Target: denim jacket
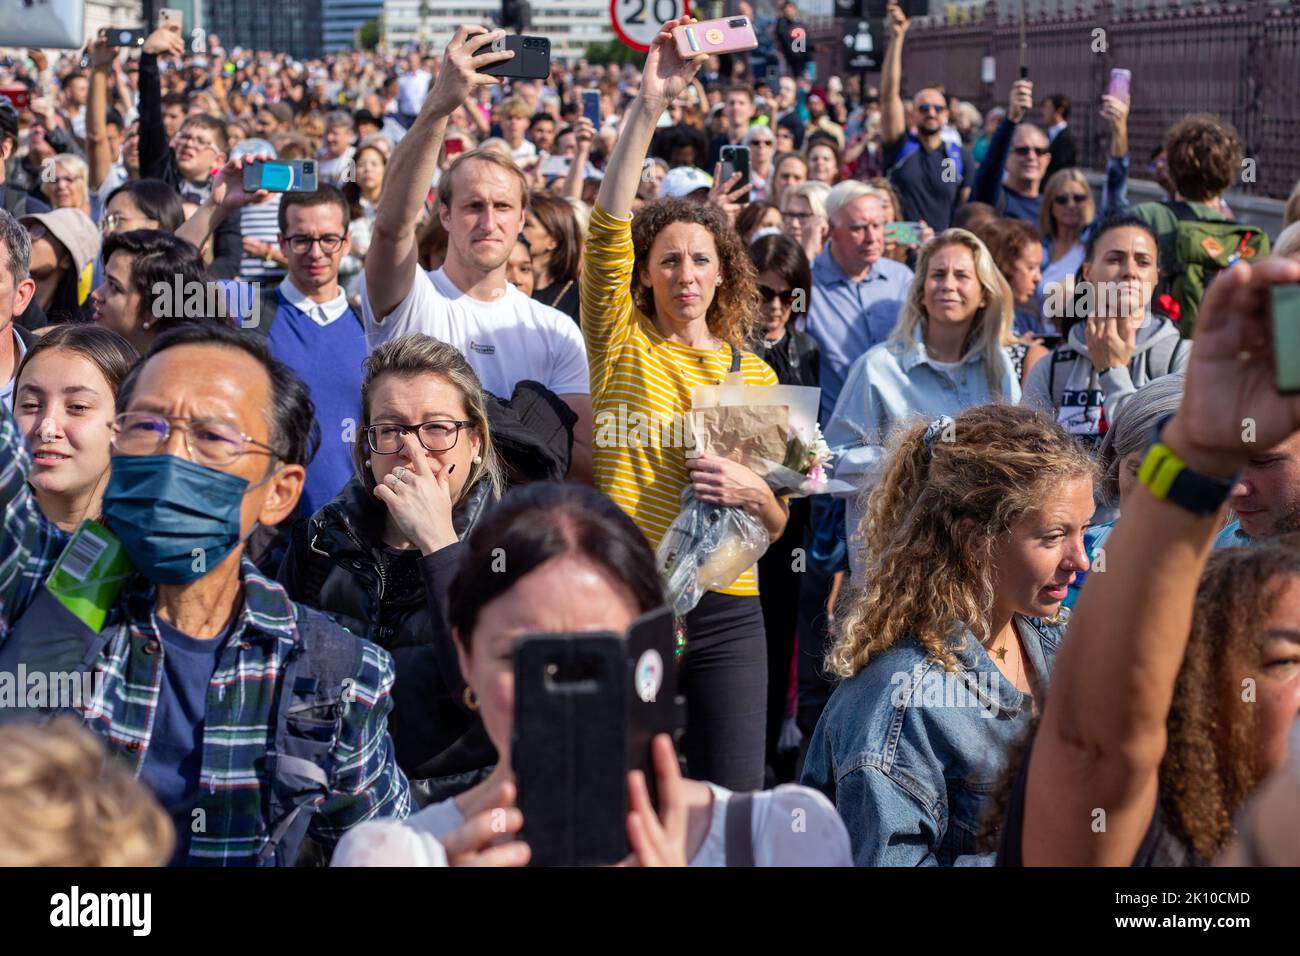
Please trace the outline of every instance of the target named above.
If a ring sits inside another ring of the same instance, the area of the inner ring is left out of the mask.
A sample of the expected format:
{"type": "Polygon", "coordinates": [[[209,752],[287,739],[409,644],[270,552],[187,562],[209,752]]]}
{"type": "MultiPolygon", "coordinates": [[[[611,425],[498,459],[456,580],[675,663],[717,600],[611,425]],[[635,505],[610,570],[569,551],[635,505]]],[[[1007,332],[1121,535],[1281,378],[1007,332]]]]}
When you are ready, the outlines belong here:
{"type": "MultiPolygon", "coordinates": [[[[825,793],[836,805],[850,835],[856,866],[992,865],[995,853],[976,855],[976,841],[989,798],[1000,781],[1007,750],[1029,730],[1032,702],[1004,677],[980,643],[967,630],[965,646],[956,652],[959,670],[950,674],[911,637],[903,638],[837,687],[816,727],[808,751],[801,782],[825,793]]],[[[1033,688],[1046,687],[1068,615],[1054,625],[1035,619],[1016,617],[1033,688]]]]}

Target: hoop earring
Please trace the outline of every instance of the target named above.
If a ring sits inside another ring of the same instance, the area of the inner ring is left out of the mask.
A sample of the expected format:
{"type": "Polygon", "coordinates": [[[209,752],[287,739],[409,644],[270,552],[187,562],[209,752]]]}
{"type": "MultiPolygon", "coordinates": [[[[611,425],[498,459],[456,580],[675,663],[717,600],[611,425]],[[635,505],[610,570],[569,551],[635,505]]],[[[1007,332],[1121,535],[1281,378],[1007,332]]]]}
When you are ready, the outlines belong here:
{"type": "Polygon", "coordinates": [[[475,712],[478,708],[478,700],[473,688],[467,685],[462,694],[463,702],[467,709],[475,712]]]}

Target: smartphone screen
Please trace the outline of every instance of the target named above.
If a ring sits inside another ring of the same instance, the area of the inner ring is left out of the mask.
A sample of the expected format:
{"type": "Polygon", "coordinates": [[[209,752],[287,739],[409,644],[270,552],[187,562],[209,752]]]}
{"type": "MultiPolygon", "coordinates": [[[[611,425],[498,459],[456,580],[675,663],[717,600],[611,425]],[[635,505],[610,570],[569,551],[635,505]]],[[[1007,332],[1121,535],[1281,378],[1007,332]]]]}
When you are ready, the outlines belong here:
{"type": "Polygon", "coordinates": [[[582,90],[583,115],[589,119],[598,132],[601,127],[601,112],[600,93],[596,90],[582,90]]]}
{"type": "Polygon", "coordinates": [[[448,158],[458,155],[464,151],[464,141],[458,137],[454,137],[446,140],[444,146],[445,153],[448,158]]]}
{"type": "Polygon", "coordinates": [[[904,246],[919,245],[921,241],[921,228],[919,222],[890,222],[885,224],[884,231],[886,242],[891,241],[904,246]]]}
{"type": "Polygon", "coordinates": [[[1122,101],[1127,105],[1130,103],[1131,91],[1131,70],[1115,68],[1111,70],[1107,90],[1107,94],[1122,101]]]}
{"type": "Polygon", "coordinates": [[[1289,284],[1271,287],[1273,344],[1276,388],[1281,393],[1300,393],[1300,284],[1289,284]]]}
{"type": "Polygon", "coordinates": [[[30,103],[30,90],[23,88],[18,89],[6,89],[0,90],[0,96],[9,100],[16,110],[22,110],[27,109],[30,103]]]}
{"type": "MultiPolygon", "coordinates": [[[[725,182],[739,172],[742,178],[728,191],[733,192],[750,183],[750,149],[746,146],[729,146],[721,147],[720,156],[722,164],[722,181],[725,182]]],[[[748,192],[738,197],[737,202],[746,203],[750,201],[748,192]]]]}

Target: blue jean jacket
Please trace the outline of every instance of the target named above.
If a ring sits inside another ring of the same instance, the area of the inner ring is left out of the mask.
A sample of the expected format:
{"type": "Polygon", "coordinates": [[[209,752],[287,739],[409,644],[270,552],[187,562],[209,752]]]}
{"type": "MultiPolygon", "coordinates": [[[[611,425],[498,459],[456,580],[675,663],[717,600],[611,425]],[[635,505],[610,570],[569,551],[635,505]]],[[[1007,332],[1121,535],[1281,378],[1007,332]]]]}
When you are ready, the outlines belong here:
{"type": "MultiPolygon", "coordinates": [[[[987,803],[1001,777],[1007,751],[1029,729],[1032,702],[1003,676],[985,650],[968,631],[965,646],[956,653],[959,670],[950,674],[912,638],[903,638],[835,689],[810,742],[801,782],[822,791],[835,803],[850,835],[856,866],[992,865],[995,853],[976,855],[976,843],[987,803]]],[[[1034,688],[1046,686],[1065,625],[1016,617],[1034,688]]]]}

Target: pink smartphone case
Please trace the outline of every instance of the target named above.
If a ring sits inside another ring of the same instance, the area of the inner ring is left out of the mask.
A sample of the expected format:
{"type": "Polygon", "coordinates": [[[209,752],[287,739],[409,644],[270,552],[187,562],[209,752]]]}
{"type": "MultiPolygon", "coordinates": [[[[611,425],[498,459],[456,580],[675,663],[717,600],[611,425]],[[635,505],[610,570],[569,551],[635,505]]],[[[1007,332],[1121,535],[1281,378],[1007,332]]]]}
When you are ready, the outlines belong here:
{"type": "Polygon", "coordinates": [[[757,40],[751,21],[745,17],[730,17],[721,19],[706,21],[674,29],[673,33],[678,51],[683,58],[690,58],[700,53],[719,54],[757,49],[757,40]],[[743,26],[730,24],[743,22],[743,26]]]}

